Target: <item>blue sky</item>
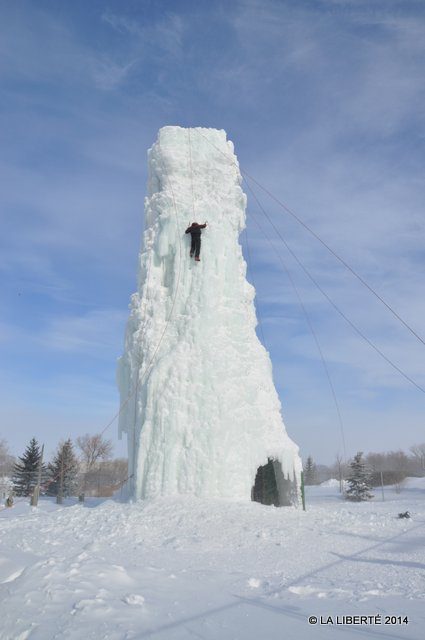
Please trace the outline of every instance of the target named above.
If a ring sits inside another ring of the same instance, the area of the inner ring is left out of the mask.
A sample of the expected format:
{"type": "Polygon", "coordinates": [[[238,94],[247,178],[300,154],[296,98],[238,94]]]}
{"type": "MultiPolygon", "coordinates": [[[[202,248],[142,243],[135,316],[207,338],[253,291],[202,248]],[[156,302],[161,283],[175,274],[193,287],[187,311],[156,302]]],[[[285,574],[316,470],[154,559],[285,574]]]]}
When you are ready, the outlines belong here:
{"type": "MultiPolygon", "coordinates": [[[[420,333],[424,334],[425,296],[424,136],[425,10],[424,2],[383,0],[271,1],[266,0],[214,1],[32,1],[0,2],[0,78],[2,86],[0,144],[1,205],[0,270],[0,434],[18,455],[34,434],[51,453],[61,438],[101,430],[118,409],[115,363],[122,350],[129,295],[134,291],[147,176],[146,153],[162,125],[218,127],[228,131],[241,165],[300,215],[323,239],[349,262],[420,333]]],[[[334,405],[315,345],[279,260],[254,221],[274,235],[248,191],[248,240],[251,250],[250,277],[256,287],[264,339],[271,354],[286,426],[305,458],[308,454],[328,464],[343,447],[334,405]]],[[[289,267],[320,340],[334,384],[343,417],[347,453],[405,448],[425,440],[424,418],[425,397],[387,365],[347,327],[275,239],[274,244],[289,267]]],[[[312,238],[259,190],[255,192],[295,252],[340,307],[391,358],[421,385],[425,385],[424,348],[312,238]]],[[[118,455],[125,452],[113,425],[108,431],[118,455]]]]}

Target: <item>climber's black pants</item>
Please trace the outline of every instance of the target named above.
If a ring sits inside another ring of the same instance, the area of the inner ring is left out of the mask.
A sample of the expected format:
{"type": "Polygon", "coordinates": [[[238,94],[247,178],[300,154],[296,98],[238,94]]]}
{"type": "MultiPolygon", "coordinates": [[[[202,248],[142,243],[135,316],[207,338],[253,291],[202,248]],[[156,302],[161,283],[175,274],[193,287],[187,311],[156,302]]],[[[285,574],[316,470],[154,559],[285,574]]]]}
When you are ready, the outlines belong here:
{"type": "Polygon", "coordinates": [[[196,235],[192,234],[191,237],[191,248],[190,250],[191,254],[195,253],[195,257],[199,257],[200,253],[201,243],[201,239],[200,235],[196,235]]]}

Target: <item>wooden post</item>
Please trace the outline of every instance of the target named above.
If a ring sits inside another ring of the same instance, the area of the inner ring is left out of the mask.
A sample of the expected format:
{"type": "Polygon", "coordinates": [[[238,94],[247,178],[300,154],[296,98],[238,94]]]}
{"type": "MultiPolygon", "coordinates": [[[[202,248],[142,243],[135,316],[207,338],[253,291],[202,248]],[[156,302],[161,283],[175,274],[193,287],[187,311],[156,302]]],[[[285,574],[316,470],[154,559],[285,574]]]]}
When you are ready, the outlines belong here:
{"type": "Polygon", "coordinates": [[[82,475],[82,483],[80,486],[79,496],[78,497],[79,503],[84,503],[85,501],[85,497],[87,486],[86,488],[87,472],[87,468],[82,475]]]}
{"type": "Polygon", "coordinates": [[[305,492],[304,477],[304,473],[305,472],[301,471],[301,488],[302,506],[304,511],[306,511],[305,498],[305,492]]]}
{"type": "Polygon", "coordinates": [[[64,446],[62,449],[61,462],[60,481],[57,495],[56,502],[58,504],[62,504],[63,502],[63,495],[64,467],[64,446]]]}
{"type": "Polygon", "coordinates": [[[385,500],[384,493],[384,486],[383,477],[383,473],[381,470],[380,474],[381,480],[382,499],[383,501],[385,500]]]}
{"type": "Polygon", "coordinates": [[[38,501],[40,492],[42,469],[44,449],[44,443],[42,446],[41,453],[38,466],[37,483],[34,488],[33,493],[31,497],[31,503],[30,501],[31,506],[35,507],[38,505],[38,501]]]}

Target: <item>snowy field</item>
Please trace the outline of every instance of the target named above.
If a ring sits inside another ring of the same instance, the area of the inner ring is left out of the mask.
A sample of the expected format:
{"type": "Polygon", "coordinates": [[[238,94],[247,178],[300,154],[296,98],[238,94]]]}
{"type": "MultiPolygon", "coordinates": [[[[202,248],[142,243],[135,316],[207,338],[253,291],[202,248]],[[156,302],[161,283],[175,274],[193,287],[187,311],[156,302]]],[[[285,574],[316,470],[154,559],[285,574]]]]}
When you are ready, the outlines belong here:
{"type": "Polygon", "coordinates": [[[237,503],[224,500],[164,499],[135,504],[93,500],[84,506],[70,502],[60,507],[45,498],[35,510],[24,501],[0,512],[0,640],[102,639],[115,640],[152,638],[156,639],[255,640],[343,638],[406,638],[418,640],[425,639],[425,479],[409,479],[400,494],[387,488],[384,502],[379,489],[371,503],[350,504],[341,500],[335,485],[309,488],[307,510],[268,507],[255,503],[237,503]],[[381,624],[342,625],[343,616],[372,616],[379,615],[381,624]],[[413,517],[409,520],[396,518],[399,512],[409,510],[413,517]],[[310,625],[307,618],[313,615],[319,618],[319,624],[310,625]],[[393,625],[384,624],[386,616],[395,616],[393,625]]]}

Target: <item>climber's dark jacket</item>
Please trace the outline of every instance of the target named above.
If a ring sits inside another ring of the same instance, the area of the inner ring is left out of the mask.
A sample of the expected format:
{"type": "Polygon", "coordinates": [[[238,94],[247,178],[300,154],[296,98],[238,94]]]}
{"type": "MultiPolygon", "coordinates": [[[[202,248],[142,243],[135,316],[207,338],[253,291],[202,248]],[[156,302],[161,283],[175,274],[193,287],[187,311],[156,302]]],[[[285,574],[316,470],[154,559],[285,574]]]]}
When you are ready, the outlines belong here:
{"type": "Polygon", "coordinates": [[[200,236],[201,234],[201,229],[206,228],[206,223],[201,225],[197,223],[193,223],[186,229],[185,234],[191,233],[192,237],[195,236],[200,236]]]}

